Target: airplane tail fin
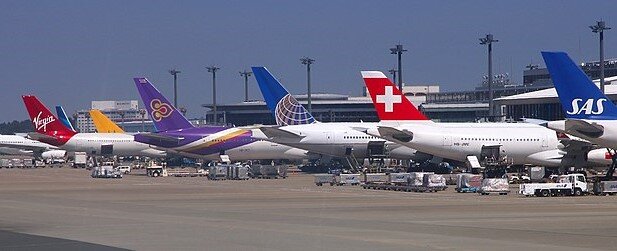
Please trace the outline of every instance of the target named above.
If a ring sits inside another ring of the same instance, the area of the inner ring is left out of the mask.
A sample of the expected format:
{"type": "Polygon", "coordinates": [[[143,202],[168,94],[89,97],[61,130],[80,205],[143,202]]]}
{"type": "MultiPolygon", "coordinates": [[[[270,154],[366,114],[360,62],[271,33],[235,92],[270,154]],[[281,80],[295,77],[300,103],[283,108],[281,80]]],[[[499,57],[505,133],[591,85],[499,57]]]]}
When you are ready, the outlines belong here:
{"type": "Polygon", "coordinates": [[[122,129],[115,123],[99,110],[95,109],[93,109],[89,111],[90,115],[98,133],[123,133],[126,132],[122,129]]]}
{"type": "Polygon", "coordinates": [[[571,59],[565,52],[541,52],[557,92],[565,114],[566,118],[585,119],[596,119],[600,120],[617,119],[617,108],[608,97],[604,95],[601,91],[589,78],[571,59]]]}
{"type": "Polygon", "coordinates": [[[40,102],[36,96],[30,95],[23,95],[22,98],[30,117],[36,132],[42,134],[53,137],[60,136],[71,136],[77,133],[72,131],[61,123],[58,119],[45,105],[40,102]]]}
{"type": "Polygon", "coordinates": [[[149,81],[146,78],[140,77],[138,78],[134,78],[134,81],[144,104],[150,117],[153,121],[157,131],[164,131],[188,128],[194,127],[149,81]]]}
{"type": "Polygon", "coordinates": [[[275,117],[277,125],[288,125],[309,124],[317,122],[313,116],[300,104],[265,67],[252,67],[253,73],[258,83],[260,89],[269,109],[275,117]]]}
{"type": "Polygon", "coordinates": [[[379,119],[383,121],[390,120],[429,120],[426,116],[419,111],[402,93],[381,71],[362,71],[361,73],[378,115],[379,119]]]}
{"type": "Polygon", "coordinates": [[[65,112],[65,111],[62,106],[56,106],[56,113],[58,117],[62,123],[64,125],[71,130],[75,132],[77,132],[76,131],[68,118],[68,117],[65,112]]]}

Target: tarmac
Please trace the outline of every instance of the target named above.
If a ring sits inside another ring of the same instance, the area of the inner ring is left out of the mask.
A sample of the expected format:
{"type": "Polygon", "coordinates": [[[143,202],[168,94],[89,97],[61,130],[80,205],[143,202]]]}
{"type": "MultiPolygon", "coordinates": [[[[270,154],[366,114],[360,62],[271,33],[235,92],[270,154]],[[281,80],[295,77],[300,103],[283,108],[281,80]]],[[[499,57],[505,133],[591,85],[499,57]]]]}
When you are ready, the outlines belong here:
{"type": "Polygon", "coordinates": [[[288,179],[235,181],[210,181],[203,177],[168,177],[152,178],[141,175],[127,175],[122,179],[93,179],[87,170],[67,168],[40,169],[0,169],[0,250],[112,250],[116,249],[147,250],[615,250],[617,246],[617,196],[554,197],[550,198],[525,197],[515,194],[516,186],[511,187],[512,193],[505,196],[456,193],[451,185],[446,191],[432,193],[416,193],[374,190],[366,190],[356,186],[314,186],[311,174],[291,174],[288,179]]]}

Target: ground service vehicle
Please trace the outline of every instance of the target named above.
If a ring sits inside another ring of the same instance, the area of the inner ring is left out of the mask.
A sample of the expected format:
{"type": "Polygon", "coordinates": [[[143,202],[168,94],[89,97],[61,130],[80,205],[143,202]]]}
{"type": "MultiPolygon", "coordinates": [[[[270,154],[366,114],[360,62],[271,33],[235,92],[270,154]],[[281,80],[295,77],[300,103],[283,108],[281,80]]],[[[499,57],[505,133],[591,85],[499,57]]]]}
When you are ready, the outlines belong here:
{"type": "Polygon", "coordinates": [[[584,175],[576,173],[577,174],[573,174],[563,175],[559,177],[559,183],[537,183],[521,184],[519,193],[526,196],[530,196],[534,195],[540,197],[544,197],[564,195],[569,195],[580,196],[588,192],[587,183],[584,175]]]}

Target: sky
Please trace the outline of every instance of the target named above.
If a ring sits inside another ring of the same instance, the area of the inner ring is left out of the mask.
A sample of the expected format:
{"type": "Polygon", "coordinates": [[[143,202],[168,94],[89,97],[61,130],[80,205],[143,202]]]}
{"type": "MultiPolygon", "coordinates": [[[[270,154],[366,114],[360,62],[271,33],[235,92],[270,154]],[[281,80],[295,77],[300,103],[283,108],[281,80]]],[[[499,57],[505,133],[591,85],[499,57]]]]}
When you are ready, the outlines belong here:
{"type": "MultiPolygon", "coordinates": [[[[306,69],[299,59],[305,55],[316,60],[311,69],[312,93],[332,93],[360,95],[363,87],[360,70],[387,70],[396,67],[396,57],[388,50],[400,42],[408,51],[403,54],[403,79],[406,84],[439,84],[442,91],[469,90],[478,86],[487,69],[487,48],[479,44],[479,38],[491,32],[498,41],[494,46],[494,73],[510,73],[514,82],[521,83],[524,67],[530,63],[543,65],[540,54],[541,50],[566,51],[577,61],[598,60],[598,36],[587,27],[600,19],[617,28],[617,20],[612,17],[617,9],[617,1],[338,1],[67,1],[3,1],[0,10],[0,105],[0,122],[27,119],[27,113],[21,100],[22,94],[35,94],[50,108],[61,103],[69,115],[80,109],[89,109],[91,100],[118,100],[139,99],[132,77],[147,76],[171,101],[173,97],[173,78],[167,71],[175,67],[180,70],[178,82],[179,106],[187,108],[189,117],[202,117],[205,110],[199,105],[212,102],[212,77],[204,67],[214,65],[221,68],[217,73],[217,103],[237,103],[244,99],[243,79],[238,72],[253,66],[266,66],[294,94],[306,93],[306,69]]],[[[605,33],[605,55],[607,59],[616,57],[617,31],[611,30],[605,33]]],[[[250,99],[262,99],[255,81],[253,77],[249,81],[250,99]]]]}

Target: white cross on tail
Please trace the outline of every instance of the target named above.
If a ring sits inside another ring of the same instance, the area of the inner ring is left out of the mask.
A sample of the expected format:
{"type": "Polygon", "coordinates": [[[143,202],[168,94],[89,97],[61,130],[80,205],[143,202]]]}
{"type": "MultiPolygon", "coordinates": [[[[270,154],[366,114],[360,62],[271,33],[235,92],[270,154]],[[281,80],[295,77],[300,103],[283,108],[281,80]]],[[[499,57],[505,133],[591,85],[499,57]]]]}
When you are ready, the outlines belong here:
{"type": "Polygon", "coordinates": [[[393,87],[391,86],[385,86],[385,94],[383,95],[376,95],[376,102],[379,103],[385,104],[385,112],[393,112],[394,104],[397,103],[401,103],[402,99],[400,95],[394,95],[393,92],[393,87]]]}

